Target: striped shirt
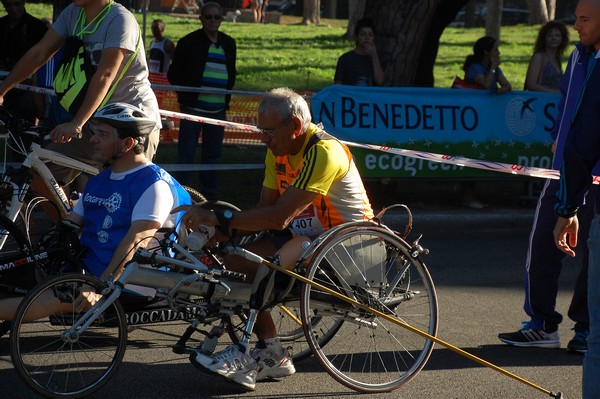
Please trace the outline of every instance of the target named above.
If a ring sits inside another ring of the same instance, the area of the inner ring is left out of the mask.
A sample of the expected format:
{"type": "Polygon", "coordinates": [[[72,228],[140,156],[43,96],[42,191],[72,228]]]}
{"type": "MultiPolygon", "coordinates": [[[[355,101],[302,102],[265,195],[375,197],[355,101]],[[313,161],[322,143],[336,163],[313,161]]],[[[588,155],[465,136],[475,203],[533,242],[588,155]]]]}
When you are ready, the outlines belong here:
{"type": "MultiPolygon", "coordinates": [[[[205,67],[202,78],[202,88],[211,88],[226,89],[228,81],[227,61],[223,47],[217,45],[213,43],[210,47],[207,56],[205,67]]],[[[198,102],[199,108],[206,112],[216,113],[224,109],[225,105],[225,95],[208,93],[200,93],[198,96],[198,102]]]]}

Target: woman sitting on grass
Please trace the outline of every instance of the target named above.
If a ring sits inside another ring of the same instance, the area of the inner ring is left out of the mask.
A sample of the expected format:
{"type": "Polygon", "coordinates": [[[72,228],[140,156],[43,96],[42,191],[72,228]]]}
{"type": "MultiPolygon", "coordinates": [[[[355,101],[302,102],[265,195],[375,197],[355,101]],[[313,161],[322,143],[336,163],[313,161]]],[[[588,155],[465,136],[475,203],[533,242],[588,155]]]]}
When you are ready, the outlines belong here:
{"type": "Polygon", "coordinates": [[[511,85],[507,80],[499,67],[500,62],[499,58],[500,52],[499,52],[496,39],[486,36],[477,40],[473,48],[473,54],[467,56],[463,68],[465,72],[465,79],[467,83],[474,84],[483,89],[487,89],[501,94],[511,90],[511,85]]]}

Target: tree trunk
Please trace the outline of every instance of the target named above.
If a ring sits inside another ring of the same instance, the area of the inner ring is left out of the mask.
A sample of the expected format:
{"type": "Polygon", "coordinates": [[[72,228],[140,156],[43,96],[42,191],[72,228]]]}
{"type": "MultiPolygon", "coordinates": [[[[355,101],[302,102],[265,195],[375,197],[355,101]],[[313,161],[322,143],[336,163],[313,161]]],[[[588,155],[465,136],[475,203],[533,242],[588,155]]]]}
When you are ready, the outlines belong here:
{"type": "Polygon", "coordinates": [[[325,0],[325,17],[335,19],[337,16],[337,0],[325,0]]]}
{"type": "Polygon", "coordinates": [[[527,0],[527,4],[530,15],[530,23],[535,24],[542,24],[551,20],[554,20],[556,13],[556,0],[527,0]]]}
{"type": "MultiPolygon", "coordinates": [[[[439,46],[439,40],[444,30],[462,8],[470,0],[458,0],[454,1],[441,1],[438,5],[434,14],[431,25],[427,32],[428,32],[423,44],[417,65],[415,79],[412,86],[421,87],[433,87],[435,82],[434,77],[434,65],[437,57],[439,46]]],[[[448,87],[452,83],[448,82],[448,87]]]]}
{"type": "Polygon", "coordinates": [[[486,36],[490,36],[500,41],[500,30],[502,18],[502,14],[503,0],[487,0],[486,5],[486,36]]]}
{"type": "Polygon", "coordinates": [[[468,2],[465,6],[465,16],[464,20],[465,24],[465,27],[474,27],[476,23],[477,16],[477,12],[476,1],[474,0],[468,0],[468,2]]]}
{"type": "Polygon", "coordinates": [[[554,20],[556,15],[556,0],[547,0],[547,4],[548,20],[554,20]]]}
{"type": "Polygon", "coordinates": [[[397,0],[393,1],[385,0],[367,0],[364,16],[370,18],[374,21],[376,34],[376,43],[381,63],[385,73],[384,86],[391,86],[433,86],[433,68],[441,34],[449,22],[453,20],[460,9],[466,4],[468,0],[397,0]]]}
{"type": "Polygon", "coordinates": [[[307,25],[312,24],[320,24],[320,0],[304,0],[304,4],[303,17],[302,23],[307,25]]]}
{"type": "Polygon", "coordinates": [[[343,38],[350,39],[354,39],[354,29],[358,21],[363,17],[366,4],[366,0],[349,0],[349,14],[347,30],[343,38]]]}

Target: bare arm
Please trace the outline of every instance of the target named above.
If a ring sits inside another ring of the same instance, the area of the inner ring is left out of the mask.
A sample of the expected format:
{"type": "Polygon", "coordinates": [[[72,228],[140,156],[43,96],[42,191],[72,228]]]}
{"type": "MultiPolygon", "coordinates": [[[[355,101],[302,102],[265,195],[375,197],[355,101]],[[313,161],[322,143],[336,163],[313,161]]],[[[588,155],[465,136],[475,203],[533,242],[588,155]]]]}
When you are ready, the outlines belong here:
{"type": "Polygon", "coordinates": [[[374,43],[367,43],[364,49],[370,56],[372,60],[373,69],[374,75],[373,77],[375,85],[381,86],[384,81],[384,73],[380,64],[376,47],[374,43]]]}
{"type": "MultiPolygon", "coordinates": [[[[229,226],[234,229],[248,231],[259,231],[271,229],[278,230],[282,230],[298,215],[310,204],[317,194],[292,187],[288,188],[280,198],[277,191],[263,187],[261,198],[257,207],[247,210],[237,212],[229,226]]],[[[214,212],[194,206],[184,215],[183,220],[187,227],[195,230],[200,225],[214,226],[219,224],[214,212]]]]}
{"type": "Polygon", "coordinates": [[[488,89],[490,88],[492,84],[496,81],[496,76],[491,67],[488,72],[484,75],[483,74],[474,76],[473,79],[477,84],[483,88],[488,89]]]}
{"type": "Polygon", "coordinates": [[[546,87],[539,84],[541,73],[544,66],[544,55],[537,53],[532,56],[529,64],[526,76],[525,87],[528,90],[555,93],[559,93],[559,89],[550,89],[546,87]]]}
{"type": "Polygon", "coordinates": [[[61,142],[65,142],[69,141],[78,133],[80,133],[81,128],[91,117],[104,99],[115,79],[125,58],[134,55],[129,51],[118,48],[110,48],[102,51],[101,57],[96,71],[91,79],[84,99],[77,113],[74,117],[72,122],[60,124],[51,133],[51,137],[54,141],[61,142]]]}
{"type": "Polygon", "coordinates": [[[512,86],[511,85],[507,80],[505,76],[502,73],[497,76],[498,84],[499,82],[500,86],[498,89],[498,94],[502,94],[508,92],[512,90],[512,86]]]}
{"type": "Polygon", "coordinates": [[[114,273],[114,281],[119,277],[123,270],[124,265],[133,258],[134,253],[138,246],[144,247],[149,242],[148,238],[153,236],[160,227],[159,223],[155,221],[141,220],[133,222],[127,233],[115,251],[111,261],[107,266],[100,279],[104,281],[109,279],[110,275],[114,273]]]}
{"type": "Polygon", "coordinates": [[[171,40],[167,39],[167,41],[165,45],[165,51],[170,55],[171,59],[174,57],[175,51],[175,46],[173,42],[171,40]]]}

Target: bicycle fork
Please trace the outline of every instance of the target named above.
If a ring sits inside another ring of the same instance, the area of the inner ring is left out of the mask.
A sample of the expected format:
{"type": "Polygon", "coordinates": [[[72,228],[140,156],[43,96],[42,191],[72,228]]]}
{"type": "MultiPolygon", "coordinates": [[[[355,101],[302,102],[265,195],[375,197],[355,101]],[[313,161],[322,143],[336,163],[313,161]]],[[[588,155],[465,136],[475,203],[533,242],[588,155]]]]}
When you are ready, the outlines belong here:
{"type": "Polygon", "coordinates": [[[72,343],[78,341],[80,335],[112,304],[118,299],[122,291],[122,288],[120,284],[115,284],[117,285],[110,284],[107,289],[103,290],[101,299],[97,302],[80,317],[76,319],[71,327],[62,333],[62,337],[63,341],[72,343]],[[108,296],[106,296],[104,291],[107,291],[112,290],[108,296]]]}

